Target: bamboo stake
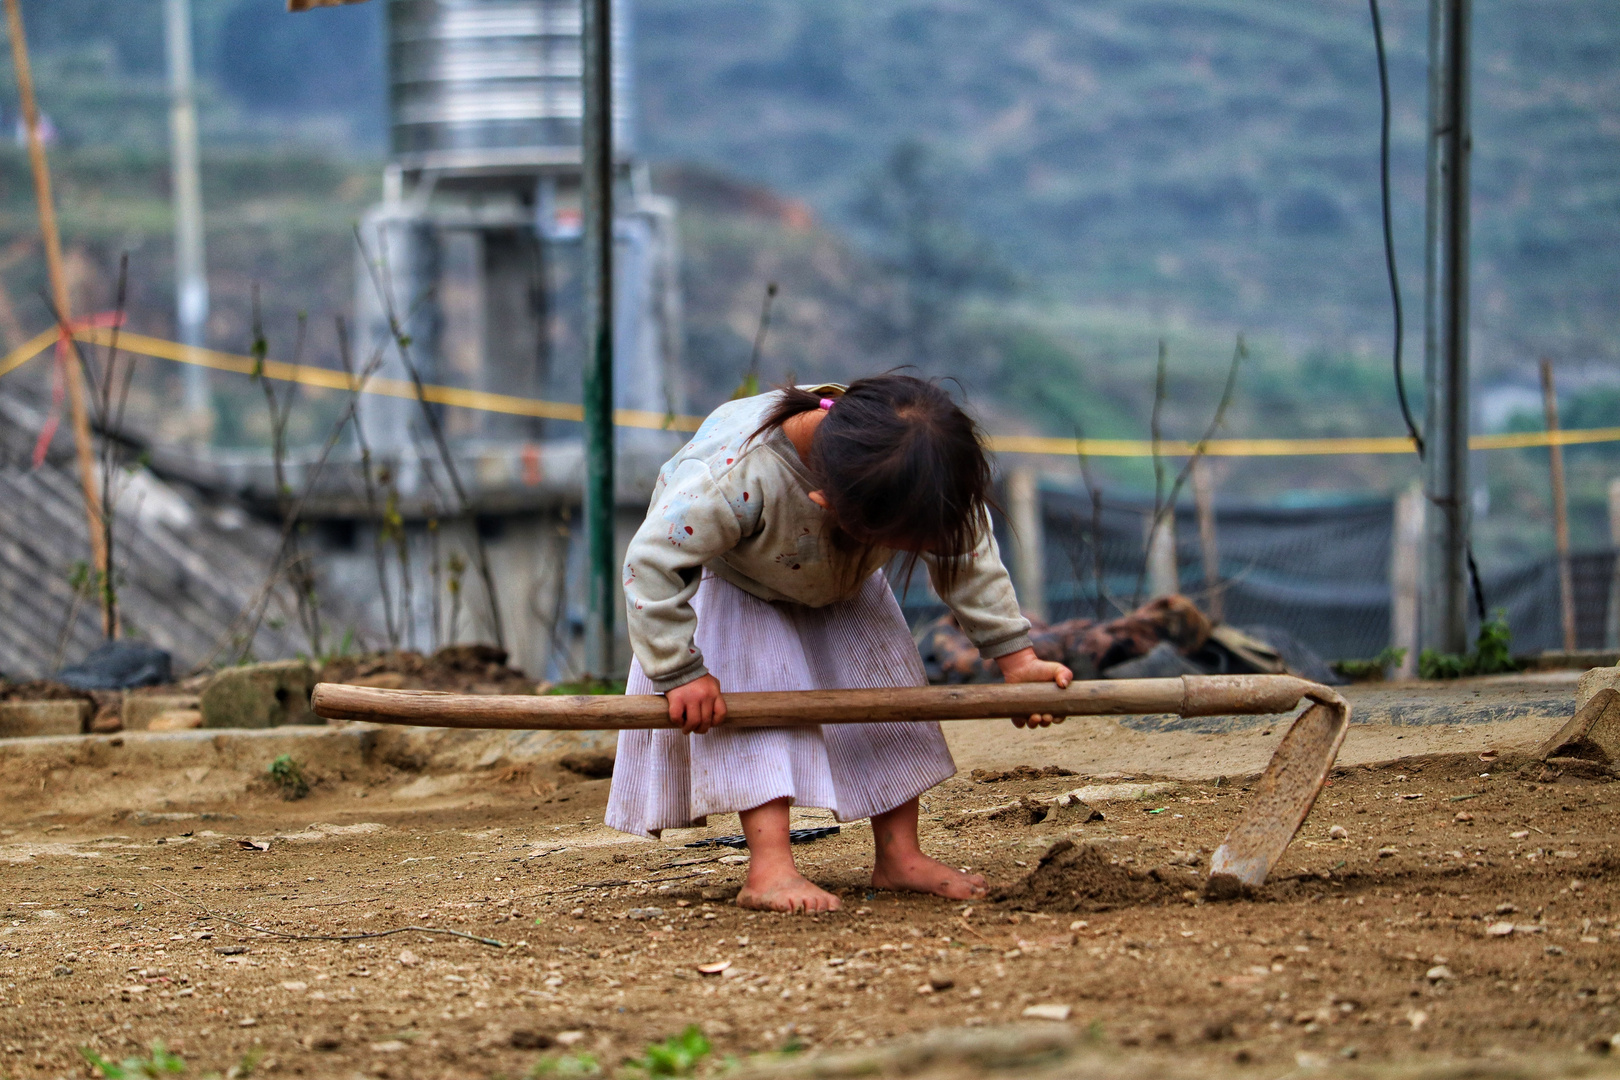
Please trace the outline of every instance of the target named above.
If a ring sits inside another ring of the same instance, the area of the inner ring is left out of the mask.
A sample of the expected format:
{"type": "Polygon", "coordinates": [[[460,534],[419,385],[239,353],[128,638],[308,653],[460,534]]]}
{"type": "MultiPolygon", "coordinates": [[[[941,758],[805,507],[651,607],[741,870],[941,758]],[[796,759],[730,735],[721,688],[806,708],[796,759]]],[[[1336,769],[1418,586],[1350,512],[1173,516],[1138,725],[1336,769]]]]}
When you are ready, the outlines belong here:
{"type": "Polygon", "coordinates": [[[1219,554],[1213,498],[1213,482],[1208,461],[1201,458],[1195,461],[1192,477],[1207,598],[1204,606],[1211,620],[1218,623],[1223,620],[1224,610],[1222,591],[1220,587],[1219,554]]]}
{"type": "MultiPolygon", "coordinates": [[[[102,529],[90,428],[80,367],[66,359],[72,317],[52,192],[49,167],[39,128],[39,120],[19,0],[4,0],[40,220],[52,296],[59,324],[58,361],[64,373],[81,484],[84,495],[90,547],[95,570],[105,576],[109,571],[102,529]]],[[[104,632],[111,635],[104,611],[104,632]]]]}
{"type": "Polygon", "coordinates": [[[1615,559],[1611,568],[1609,596],[1606,615],[1604,648],[1611,650],[1620,650],[1620,478],[1611,479],[1608,488],[1608,510],[1611,546],[1615,551],[1615,559]]]}
{"type": "Polygon", "coordinates": [[[1562,614],[1563,651],[1574,652],[1577,648],[1576,615],[1570,554],[1570,542],[1562,446],[1556,439],[1560,426],[1554,378],[1550,360],[1542,358],[1540,368],[1547,431],[1553,438],[1549,446],[1552,493],[1558,566],[1558,574],[1562,614]]]}

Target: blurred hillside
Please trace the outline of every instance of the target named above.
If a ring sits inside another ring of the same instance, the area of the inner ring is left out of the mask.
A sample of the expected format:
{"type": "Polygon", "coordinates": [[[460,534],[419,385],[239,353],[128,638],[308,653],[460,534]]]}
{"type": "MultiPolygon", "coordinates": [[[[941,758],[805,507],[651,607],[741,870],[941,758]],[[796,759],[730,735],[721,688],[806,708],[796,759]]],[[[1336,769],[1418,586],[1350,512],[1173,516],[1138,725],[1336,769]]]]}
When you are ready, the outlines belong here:
{"type": "MultiPolygon", "coordinates": [[[[1145,436],[1157,339],[1169,346],[1168,435],[1195,435],[1212,409],[1238,331],[1251,343],[1229,434],[1395,434],[1401,430],[1388,373],[1389,312],[1378,226],[1376,73],[1365,3],[1210,0],[928,0],[635,0],[639,141],[660,186],[682,198],[691,404],[700,410],[729,395],[746,361],[766,280],[783,283],[763,374],[842,377],[903,361],[958,375],[997,429],[1145,436]]],[[[1606,0],[1500,0],[1477,8],[1474,358],[1493,424],[1521,424],[1536,357],[1552,356],[1564,374],[1566,421],[1608,422],[1620,364],[1620,26],[1606,0]]],[[[217,344],[245,346],[249,285],[260,280],[274,336],[290,342],[295,311],[311,313],[314,352],[330,351],[330,314],[350,303],[350,223],[375,192],[384,139],[380,1],[288,17],[280,0],[196,0],[217,344]]],[[[108,294],[118,251],[132,251],[138,315],[158,331],[170,317],[161,20],[159,0],[24,0],[44,105],[57,130],[64,223],[108,294]]],[[[1421,366],[1424,0],[1385,0],[1394,89],[1396,214],[1413,371],[1421,366]]],[[[1545,453],[1477,457],[1488,550],[1510,554],[1546,544],[1545,453]]],[[[1395,490],[1416,473],[1413,461],[1391,458],[1257,462],[1227,473],[1226,490],[1266,498],[1302,490],[1395,490]]],[[[1571,455],[1578,543],[1602,543],[1601,486],[1620,464],[1611,447],[1571,455]]],[[[26,235],[33,225],[22,159],[1,156],[0,241],[26,235]]],[[[27,260],[4,271],[22,321],[33,328],[43,317],[27,260]]],[[[1144,463],[1099,464],[1110,483],[1147,483],[1144,463]]],[[[0,83],[0,107],[15,117],[10,71],[0,83]]]]}

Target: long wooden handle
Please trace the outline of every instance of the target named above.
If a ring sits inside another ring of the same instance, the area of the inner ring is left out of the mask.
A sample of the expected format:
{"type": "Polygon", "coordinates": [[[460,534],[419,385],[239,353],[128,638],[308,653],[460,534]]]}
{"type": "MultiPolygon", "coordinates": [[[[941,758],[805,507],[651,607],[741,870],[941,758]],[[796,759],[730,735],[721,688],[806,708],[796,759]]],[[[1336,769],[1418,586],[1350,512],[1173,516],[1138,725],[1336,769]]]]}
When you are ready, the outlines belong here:
{"type": "MultiPolygon", "coordinates": [[[[1217,675],[1154,679],[1078,681],[1063,690],[1051,683],[991,684],[785,692],[726,693],[727,725],[738,727],[779,727],[843,723],[963,720],[1049,714],[1060,716],[1178,714],[1186,717],[1290,712],[1302,699],[1333,691],[1305,680],[1285,675],[1217,675]]],[[[465,695],[320,683],[313,692],[312,711],[324,718],[435,727],[536,730],[656,729],[670,726],[666,700],[660,695],[465,695]]]]}

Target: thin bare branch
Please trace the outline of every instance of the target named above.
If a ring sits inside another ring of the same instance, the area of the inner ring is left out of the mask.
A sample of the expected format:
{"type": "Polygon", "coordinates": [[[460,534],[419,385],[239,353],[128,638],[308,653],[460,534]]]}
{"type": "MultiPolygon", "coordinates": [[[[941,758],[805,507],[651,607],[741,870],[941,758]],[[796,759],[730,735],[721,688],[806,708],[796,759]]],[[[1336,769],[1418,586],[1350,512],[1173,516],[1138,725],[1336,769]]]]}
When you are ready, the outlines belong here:
{"type": "Polygon", "coordinates": [[[411,380],[419,406],[458,501],[458,513],[473,519],[474,553],[489,608],[493,634],[498,647],[505,649],[504,632],[485,541],[477,528],[473,504],[461,479],[439,418],[425,397],[425,384],[411,351],[411,340],[399,319],[388,275],[386,233],[379,232],[381,263],[372,260],[357,226],[353,232],[365,266],[385,311],[390,334],[411,380]]]}

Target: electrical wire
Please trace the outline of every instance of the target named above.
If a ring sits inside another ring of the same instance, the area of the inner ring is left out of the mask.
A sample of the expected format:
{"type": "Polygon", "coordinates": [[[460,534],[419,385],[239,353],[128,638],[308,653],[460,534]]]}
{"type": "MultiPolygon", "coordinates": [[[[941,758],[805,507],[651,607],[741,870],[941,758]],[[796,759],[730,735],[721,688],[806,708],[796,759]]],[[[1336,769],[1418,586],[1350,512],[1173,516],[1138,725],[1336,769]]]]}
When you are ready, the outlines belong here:
{"type": "Polygon", "coordinates": [[[1380,181],[1383,236],[1386,266],[1393,313],[1393,362],[1396,391],[1403,418],[1420,458],[1424,455],[1425,445],[1409,404],[1404,383],[1403,360],[1404,330],[1404,312],[1397,267],[1393,232],[1392,213],[1390,149],[1392,107],[1385,44],[1378,0],[1369,0],[1378,68],[1381,104],[1380,147],[1380,181]]]}

